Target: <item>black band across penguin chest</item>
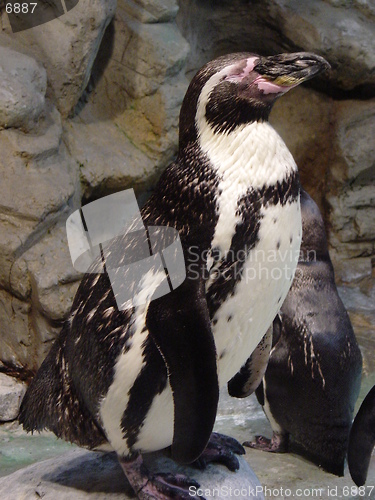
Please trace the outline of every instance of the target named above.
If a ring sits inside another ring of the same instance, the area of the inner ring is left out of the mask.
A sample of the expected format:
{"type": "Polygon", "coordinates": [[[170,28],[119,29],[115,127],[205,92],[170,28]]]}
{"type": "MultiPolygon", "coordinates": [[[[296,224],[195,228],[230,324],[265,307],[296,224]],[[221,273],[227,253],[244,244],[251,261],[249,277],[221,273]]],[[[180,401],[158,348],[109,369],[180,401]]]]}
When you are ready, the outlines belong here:
{"type": "MultiPolygon", "coordinates": [[[[236,225],[234,234],[232,238],[229,252],[225,256],[221,256],[218,249],[212,248],[211,252],[215,262],[211,268],[210,273],[212,279],[208,287],[207,300],[211,318],[214,318],[216,312],[227,297],[234,293],[235,286],[243,277],[243,267],[252,250],[256,248],[259,238],[259,233],[264,217],[264,209],[270,206],[278,206],[280,210],[287,204],[295,203],[299,196],[299,180],[298,171],[294,171],[283,180],[272,186],[266,186],[258,190],[251,188],[238,200],[237,213],[240,217],[240,221],[236,225]]],[[[276,250],[278,245],[276,240],[276,250]]]]}

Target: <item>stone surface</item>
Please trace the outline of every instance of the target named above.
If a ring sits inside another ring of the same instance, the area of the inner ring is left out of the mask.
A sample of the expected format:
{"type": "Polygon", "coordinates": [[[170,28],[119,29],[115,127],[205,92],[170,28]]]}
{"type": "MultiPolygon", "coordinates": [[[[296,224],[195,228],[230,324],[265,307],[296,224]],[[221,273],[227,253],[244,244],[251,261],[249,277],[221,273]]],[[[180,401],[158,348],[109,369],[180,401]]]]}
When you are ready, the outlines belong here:
{"type": "Polygon", "coordinates": [[[0,360],[18,369],[29,366],[30,362],[35,365],[35,350],[29,328],[29,315],[31,311],[31,306],[30,302],[25,302],[6,292],[0,289],[0,360]]]}
{"type": "Polygon", "coordinates": [[[4,141],[2,145],[4,149],[8,147],[9,153],[3,160],[7,167],[3,169],[1,192],[2,203],[10,213],[29,220],[42,221],[48,214],[58,212],[74,194],[74,185],[69,169],[69,161],[63,146],[60,152],[61,158],[35,159],[28,158],[25,162],[25,156],[22,151],[18,151],[19,157],[11,158],[12,144],[12,137],[3,132],[4,141]]]}
{"type": "Polygon", "coordinates": [[[91,115],[89,107],[83,110],[80,116],[67,122],[65,128],[65,137],[70,153],[77,161],[79,165],[80,180],[82,187],[82,195],[85,200],[101,197],[114,191],[134,187],[139,193],[147,184],[148,178],[155,174],[155,164],[145,153],[135,146],[129,138],[110,120],[101,120],[91,115]]]}
{"type": "Polygon", "coordinates": [[[132,19],[128,19],[126,24],[127,34],[129,42],[125,51],[122,62],[127,70],[124,74],[125,85],[128,93],[133,97],[138,98],[147,95],[153,94],[166,79],[179,73],[183,68],[188,52],[188,45],[177,28],[173,23],[153,24],[145,24],[132,19]]]}
{"type": "Polygon", "coordinates": [[[176,0],[127,0],[122,2],[123,9],[132,17],[133,17],[144,23],[168,22],[172,20],[176,17],[178,10],[178,6],[176,0]]]}
{"type": "Polygon", "coordinates": [[[1,251],[0,256],[0,285],[9,289],[9,279],[10,269],[15,259],[39,239],[44,230],[48,230],[62,214],[74,197],[76,173],[74,169],[74,164],[68,155],[65,147],[61,140],[62,128],[59,114],[53,106],[46,105],[46,115],[38,124],[38,129],[31,135],[12,129],[0,131],[0,170],[1,174],[0,195],[1,199],[0,216],[1,251]]]}
{"type": "Polygon", "coordinates": [[[12,37],[24,45],[26,50],[46,66],[50,91],[50,96],[63,116],[67,116],[72,111],[88,82],[93,64],[105,30],[114,14],[116,6],[116,0],[80,0],[76,6],[64,15],[47,23],[38,26],[31,29],[13,34],[12,37]]]}
{"type": "Polygon", "coordinates": [[[367,277],[371,277],[371,260],[374,254],[375,218],[375,167],[374,163],[375,149],[373,138],[375,133],[375,99],[364,102],[351,100],[336,103],[336,123],[332,146],[334,154],[329,174],[328,184],[329,190],[326,196],[329,207],[329,222],[331,229],[329,236],[330,245],[334,248],[333,254],[335,261],[341,261],[339,279],[342,274],[348,275],[354,259],[367,259],[367,277]],[[347,259],[344,267],[343,259],[347,259]]]}
{"type": "Polygon", "coordinates": [[[375,338],[375,310],[374,306],[375,300],[375,288],[373,280],[366,279],[366,280],[357,281],[357,285],[343,286],[338,287],[339,294],[349,314],[355,332],[363,354],[363,379],[364,379],[362,394],[366,395],[364,387],[371,388],[371,381],[375,382],[374,376],[375,368],[375,362],[373,353],[375,338]],[[365,381],[368,377],[369,382],[365,381]]]}
{"type": "Polygon", "coordinates": [[[176,153],[178,112],[187,84],[183,70],[189,47],[174,24],[178,4],[172,0],[120,2],[116,20],[106,32],[102,50],[96,60],[91,83],[81,101],[76,105],[88,83],[94,61],[105,30],[114,14],[115,2],[81,0],[75,8],[59,18],[29,30],[12,35],[3,11],[1,17],[3,31],[0,35],[0,65],[5,85],[0,94],[0,172],[2,180],[0,187],[0,305],[0,360],[19,368],[36,369],[48,350],[68,311],[80,277],[72,271],[63,227],[67,217],[79,204],[131,186],[139,196],[154,183],[162,168],[176,153]],[[6,93],[11,76],[14,80],[11,96],[6,93]],[[74,117],[66,118],[74,110],[74,117]]]}
{"type": "Polygon", "coordinates": [[[17,418],[19,412],[19,408],[23,397],[26,391],[26,385],[23,383],[17,381],[17,380],[2,373],[0,373],[0,422],[12,421],[17,418]]]}
{"type": "Polygon", "coordinates": [[[162,86],[153,94],[139,99],[119,117],[114,121],[119,128],[130,140],[134,144],[150,158],[155,158],[159,164],[165,165],[176,155],[176,149],[177,127],[180,107],[182,103],[182,99],[185,93],[187,84],[185,77],[178,76],[162,86]]]}
{"type": "Polygon", "coordinates": [[[286,47],[290,50],[297,50],[314,51],[327,58],[332,66],[331,80],[334,85],[346,90],[354,89],[360,86],[374,85],[375,79],[372,69],[375,64],[374,20],[375,10],[372,2],[344,2],[313,0],[302,2],[298,0],[268,0],[268,19],[282,35],[286,47]]]}
{"type": "Polygon", "coordinates": [[[268,14],[266,2],[253,2],[249,3],[242,0],[222,0],[218,2],[191,0],[184,0],[179,2],[180,8],[176,18],[177,24],[183,35],[189,43],[191,48],[187,63],[187,69],[189,78],[204,64],[215,57],[227,53],[245,51],[268,54],[278,50],[280,37],[275,30],[270,29],[267,23],[262,23],[261,19],[268,14]]]}
{"type": "Polygon", "coordinates": [[[57,439],[53,433],[45,432],[32,434],[26,434],[22,429],[17,420],[13,421],[0,424],[0,477],[8,475],[19,469],[40,461],[59,456],[76,448],[74,445],[57,439]]]}
{"type": "Polygon", "coordinates": [[[9,280],[10,287],[14,295],[0,290],[0,351],[1,359],[15,366],[22,366],[28,369],[36,369],[42,362],[69,311],[78,286],[81,275],[73,269],[70,257],[64,223],[53,228],[41,239],[14,262],[11,268],[9,280]]]}
{"type": "MultiPolygon", "coordinates": [[[[56,244],[52,250],[49,246],[51,238],[48,233],[59,220],[64,223],[71,210],[76,204],[76,185],[78,174],[76,164],[71,158],[61,140],[62,136],[61,116],[54,106],[47,99],[43,112],[31,133],[20,129],[12,128],[0,131],[0,171],[1,175],[0,194],[1,199],[0,216],[0,359],[15,367],[36,368],[41,362],[47,350],[42,345],[46,339],[51,340],[57,333],[55,321],[64,315],[61,297],[64,293],[64,287],[61,283],[57,269],[66,268],[66,262],[63,258],[66,245],[58,249],[56,244]],[[51,253],[49,275],[44,274],[44,284],[49,277],[51,282],[62,285],[55,297],[49,286],[48,298],[42,296],[39,274],[31,272],[27,260],[34,261],[33,271],[38,266],[42,269],[41,274],[45,273],[45,261],[51,253]],[[44,316],[45,321],[40,321],[39,312],[44,316]]],[[[71,289],[71,296],[74,292],[74,285],[70,285],[68,272],[65,287],[71,289]]]]}
{"type": "Polygon", "coordinates": [[[84,200],[96,198],[117,190],[133,187],[138,195],[152,185],[163,167],[175,157],[177,146],[177,129],[179,110],[188,83],[184,74],[184,66],[188,51],[188,45],[176,27],[174,20],[177,10],[175,2],[168,1],[152,2],[131,2],[119,0],[115,20],[107,31],[92,72],[91,82],[82,101],[76,109],[76,116],[65,123],[66,140],[70,153],[79,163],[84,200]],[[154,20],[149,19],[150,11],[156,16],[154,20]]]}
{"type": "MultiPolygon", "coordinates": [[[[75,500],[82,500],[87,498],[106,499],[134,498],[131,490],[122,470],[119,465],[115,454],[104,454],[84,451],[76,449],[63,456],[38,463],[16,472],[0,480],[0,495],[3,500],[12,500],[20,498],[40,498],[61,500],[71,498],[73,494],[75,500]]],[[[232,487],[232,491],[242,490],[246,493],[240,496],[244,498],[251,498],[264,499],[263,494],[250,494],[256,487],[260,488],[260,484],[254,473],[244,459],[240,457],[240,469],[236,472],[229,472],[225,467],[216,465],[209,465],[205,471],[200,471],[187,467],[178,467],[170,459],[158,454],[147,456],[146,461],[148,467],[155,472],[159,471],[175,473],[184,473],[197,480],[204,491],[228,492],[232,487]]],[[[222,493],[214,497],[219,499],[224,498],[228,495],[222,493]]]]}
{"type": "Polygon", "coordinates": [[[46,72],[44,68],[33,59],[9,48],[0,46],[0,77],[1,81],[0,96],[0,129],[13,127],[28,130],[33,127],[43,111],[45,104],[45,97],[47,82],[46,72]]]}
{"type": "MultiPolygon", "coordinates": [[[[35,367],[40,364],[41,358],[37,356],[40,345],[38,329],[32,318],[38,311],[37,301],[32,308],[33,300],[40,298],[38,293],[32,294],[37,287],[37,282],[29,271],[25,253],[43,238],[59,220],[64,221],[75,204],[76,182],[77,174],[74,163],[68,154],[65,146],[61,141],[62,129],[60,115],[51,104],[47,102],[44,115],[31,135],[14,128],[0,131],[0,149],[1,153],[0,168],[2,181],[0,185],[1,206],[0,211],[0,287],[1,302],[0,313],[0,359],[16,366],[35,367]]],[[[46,249],[40,245],[35,248],[38,253],[34,258],[42,267],[46,249]]],[[[54,304],[56,310],[52,315],[50,322],[55,320],[61,309],[54,304]]],[[[63,266],[63,252],[57,252],[55,256],[63,266]]],[[[56,263],[52,266],[52,274],[56,273],[57,268],[56,263]]],[[[52,328],[51,333],[56,334],[56,328],[52,328]]]]}
{"type": "Polygon", "coordinates": [[[77,282],[82,276],[73,267],[69,251],[65,223],[54,228],[41,240],[21,256],[27,266],[30,280],[33,284],[33,290],[35,294],[35,303],[42,314],[54,321],[61,321],[67,314],[70,308],[77,286],[77,282]]]}
{"type": "MultiPolygon", "coordinates": [[[[267,0],[263,2],[245,2],[241,0],[222,0],[218,2],[200,2],[196,0],[182,0],[180,6],[177,21],[182,33],[191,45],[192,49],[188,62],[188,67],[192,72],[198,69],[206,61],[220,54],[239,51],[246,51],[264,54],[298,51],[314,51],[326,57],[332,66],[330,81],[333,87],[345,90],[362,89],[368,86],[373,87],[375,79],[372,69],[374,65],[375,42],[373,37],[374,7],[371,1],[338,2],[321,0],[309,0],[302,2],[298,0],[267,0]]],[[[326,81],[325,77],[316,79],[312,83],[313,87],[320,81],[326,81]]]]}
{"type": "MultiPolygon", "coordinates": [[[[337,148],[337,154],[345,163],[345,168],[341,170],[344,181],[354,182],[356,186],[369,185],[375,183],[375,169],[373,161],[375,154],[375,145],[373,139],[375,131],[375,99],[370,99],[365,101],[349,100],[337,103],[336,107],[335,148],[337,148]]],[[[337,172],[338,168],[333,168],[333,173],[341,180],[337,172]]]]}
{"type": "Polygon", "coordinates": [[[322,213],[325,211],[324,200],[326,190],[327,178],[331,162],[332,144],[330,121],[334,109],[332,100],[320,92],[300,86],[292,90],[276,102],[270,117],[270,122],[283,138],[292,154],[298,166],[301,182],[304,188],[317,203],[322,213]]]}

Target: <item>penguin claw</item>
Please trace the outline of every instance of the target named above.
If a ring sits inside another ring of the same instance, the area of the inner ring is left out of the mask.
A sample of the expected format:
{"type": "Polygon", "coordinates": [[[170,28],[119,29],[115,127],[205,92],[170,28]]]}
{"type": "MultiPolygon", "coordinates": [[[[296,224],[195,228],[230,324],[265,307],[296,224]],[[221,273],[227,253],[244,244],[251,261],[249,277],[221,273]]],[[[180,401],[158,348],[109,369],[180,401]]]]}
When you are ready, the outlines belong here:
{"type": "Polygon", "coordinates": [[[288,442],[287,438],[283,435],[275,434],[274,432],[272,439],[269,439],[263,436],[258,435],[255,437],[255,441],[247,441],[243,443],[243,446],[268,452],[277,453],[282,453],[287,452],[288,445],[287,447],[288,442]]]}
{"type": "Polygon", "coordinates": [[[214,431],[211,435],[209,442],[210,445],[219,445],[224,446],[229,449],[234,453],[241,455],[246,454],[245,450],[241,444],[234,438],[226,435],[215,432],[214,431]]]}
{"type": "MultiPolygon", "coordinates": [[[[161,473],[151,474],[143,462],[141,455],[139,454],[134,457],[126,458],[119,457],[119,462],[130,484],[137,496],[139,500],[191,500],[192,495],[190,488],[193,487],[195,492],[201,486],[197,482],[182,474],[161,473]]],[[[195,497],[204,500],[204,497],[194,494],[195,497]]]]}
{"type": "Polygon", "coordinates": [[[245,454],[245,450],[239,442],[233,438],[225,435],[214,432],[211,436],[206,448],[198,459],[193,464],[196,468],[203,469],[210,463],[214,462],[224,464],[229,470],[234,471],[239,470],[239,462],[235,454],[239,454],[240,455],[245,454]]]}
{"type": "MultiPolygon", "coordinates": [[[[200,485],[195,481],[182,474],[158,473],[150,477],[145,485],[137,493],[138,498],[141,500],[148,500],[152,499],[159,500],[169,500],[173,499],[190,500],[192,496],[190,488],[193,487],[195,492],[196,492],[200,485]]],[[[204,497],[194,494],[195,497],[204,500],[204,497]]]]}

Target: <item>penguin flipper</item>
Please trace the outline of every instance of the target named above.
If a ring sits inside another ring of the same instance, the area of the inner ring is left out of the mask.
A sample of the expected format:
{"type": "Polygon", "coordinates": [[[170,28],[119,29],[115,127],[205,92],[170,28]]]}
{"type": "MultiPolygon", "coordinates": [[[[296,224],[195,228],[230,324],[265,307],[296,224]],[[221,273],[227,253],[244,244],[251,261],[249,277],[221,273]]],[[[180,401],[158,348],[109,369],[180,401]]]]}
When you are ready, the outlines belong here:
{"type": "Polygon", "coordinates": [[[161,354],[167,367],[169,380],[172,390],[174,402],[174,434],[172,446],[172,456],[178,463],[191,463],[199,457],[207,445],[212,431],[216,416],[219,394],[216,359],[216,352],[205,295],[204,284],[203,280],[196,280],[187,278],[184,283],[170,293],[158,299],[152,301],[149,306],[146,322],[149,333],[161,354]]]}
{"type": "Polygon", "coordinates": [[[272,343],[272,330],[270,327],[246,362],[241,368],[239,372],[228,382],[228,392],[232,397],[243,398],[248,396],[254,392],[260,384],[265,373],[267,366],[272,343]]]}
{"type": "Polygon", "coordinates": [[[350,434],[348,450],[348,463],[351,476],[357,486],[361,486],[365,484],[372,452],[375,445],[375,385],[367,395],[362,403],[353,423],[350,434]]]}

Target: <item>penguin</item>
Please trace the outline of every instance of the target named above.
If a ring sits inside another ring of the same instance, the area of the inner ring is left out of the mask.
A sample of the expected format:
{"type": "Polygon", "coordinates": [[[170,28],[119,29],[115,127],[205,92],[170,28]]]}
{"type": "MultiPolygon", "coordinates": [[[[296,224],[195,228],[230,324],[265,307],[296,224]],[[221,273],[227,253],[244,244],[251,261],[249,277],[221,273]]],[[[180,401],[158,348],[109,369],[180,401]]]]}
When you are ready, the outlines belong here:
{"type": "MultiPolygon", "coordinates": [[[[289,435],[316,462],[327,471],[340,476],[344,475],[344,465],[355,403],[359,394],[362,366],[362,358],[348,314],[338,294],[335,283],[333,267],[329,255],[323,220],[318,207],[305,190],[301,189],[302,241],[298,265],[293,283],[281,308],[273,323],[272,342],[268,365],[261,383],[256,390],[256,395],[272,427],[273,435],[271,440],[257,435],[255,442],[244,442],[245,446],[271,452],[284,452],[288,450],[289,435]]],[[[249,361],[228,384],[230,394],[237,397],[245,397],[250,393],[248,387],[251,376],[248,369],[249,361]]],[[[255,381],[250,389],[254,390],[255,381]]]]}
{"type": "MultiPolygon", "coordinates": [[[[150,474],[143,462],[142,454],[168,448],[176,463],[204,465],[213,460],[221,461],[234,470],[239,466],[234,453],[242,453],[242,446],[230,438],[212,433],[220,390],[240,368],[268,329],[291,285],[297,261],[292,262],[288,273],[276,280],[254,274],[254,251],[266,252],[277,247],[294,255],[299,251],[301,235],[298,171],[294,159],[281,138],[268,122],[268,116],[276,99],[292,88],[330,67],[322,57],[308,53],[295,53],[264,57],[250,53],[236,53],[213,60],[200,69],[190,83],[180,111],[178,157],[163,172],[152,195],[140,211],[145,227],[166,226],[178,231],[184,253],[186,276],[182,284],[164,296],[153,298],[162,279],[159,271],[150,270],[141,281],[130,308],[118,309],[107,272],[95,274],[95,267],[82,278],[70,314],[53,346],[30,385],[21,405],[19,420],[27,431],[49,429],[59,437],[90,449],[115,450],[125,475],[139,498],[190,498],[189,487],[192,483],[187,477],[150,474]]],[[[131,243],[120,235],[107,247],[107,257],[116,261],[119,271],[131,243]]],[[[273,261],[267,270],[268,274],[282,263],[273,261]]]]}
{"type": "Polygon", "coordinates": [[[350,473],[353,480],[357,486],[362,486],[366,483],[367,475],[372,453],[375,445],[375,385],[367,395],[362,403],[353,423],[350,433],[348,451],[348,464],[350,473]]]}

